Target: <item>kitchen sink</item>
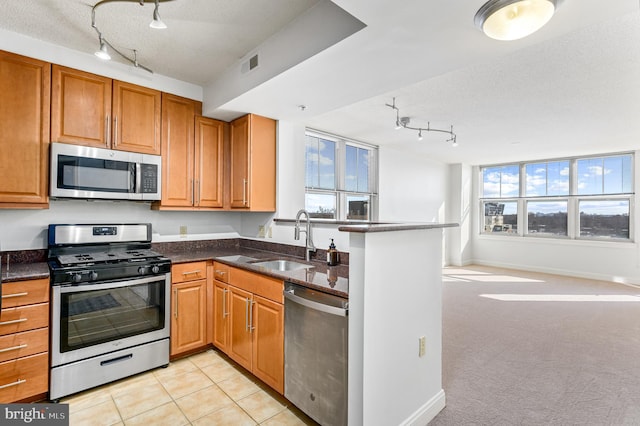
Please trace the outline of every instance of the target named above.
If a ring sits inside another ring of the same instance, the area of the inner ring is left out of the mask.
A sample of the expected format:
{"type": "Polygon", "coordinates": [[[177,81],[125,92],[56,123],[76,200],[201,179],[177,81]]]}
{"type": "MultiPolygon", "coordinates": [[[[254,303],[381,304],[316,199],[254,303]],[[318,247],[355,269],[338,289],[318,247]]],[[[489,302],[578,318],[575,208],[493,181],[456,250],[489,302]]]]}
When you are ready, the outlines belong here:
{"type": "Polygon", "coordinates": [[[304,269],[309,269],[315,266],[288,260],[280,259],[278,260],[260,261],[256,262],[252,262],[252,266],[253,265],[276,271],[292,271],[304,269]]]}
{"type": "Polygon", "coordinates": [[[220,260],[234,262],[245,263],[257,260],[256,258],[240,255],[233,255],[229,256],[224,256],[218,257],[215,259],[220,260]]]}

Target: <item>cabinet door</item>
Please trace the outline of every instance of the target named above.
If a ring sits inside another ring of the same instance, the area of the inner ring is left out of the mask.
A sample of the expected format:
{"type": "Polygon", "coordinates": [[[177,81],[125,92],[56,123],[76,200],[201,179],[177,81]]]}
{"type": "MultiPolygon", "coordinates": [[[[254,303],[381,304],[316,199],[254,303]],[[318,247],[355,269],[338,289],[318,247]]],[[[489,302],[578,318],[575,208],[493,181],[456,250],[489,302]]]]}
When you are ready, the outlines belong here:
{"type": "Polygon", "coordinates": [[[195,200],[195,205],[201,207],[223,208],[223,165],[224,131],[225,123],[204,117],[198,116],[195,120],[195,187],[196,191],[195,200]]]}
{"type": "Polygon", "coordinates": [[[229,320],[230,310],[228,285],[215,280],[214,283],[213,298],[214,304],[213,327],[213,344],[225,353],[228,353],[229,337],[229,320]]]}
{"type": "Polygon", "coordinates": [[[193,170],[194,160],[194,118],[199,109],[198,102],[173,95],[162,93],[162,145],[161,149],[163,165],[162,172],[162,193],[161,206],[186,207],[193,206],[194,198],[194,174],[193,170]]]}
{"type": "Polygon", "coordinates": [[[51,65],[45,62],[0,51],[0,153],[0,207],[33,207],[46,208],[48,204],[48,160],[50,113],[50,75],[51,65]]]}
{"type": "Polygon", "coordinates": [[[230,153],[231,157],[230,184],[231,208],[249,208],[249,192],[250,188],[249,175],[249,169],[250,165],[249,156],[249,116],[244,116],[231,123],[230,153]]]}
{"type": "Polygon", "coordinates": [[[114,80],[113,85],[113,105],[112,109],[113,119],[113,127],[112,148],[118,150],[160,155],[161,149],[160,141],[161,119],[161,92],[156,90],[114,80]]]}
{"type": "Polygon", "coordinates": [[[104,148],[110,148],[110,116],[112,101],[112,79],[60,66],[53,65],[52,72],[51,127],[51,139],[55,142],[62,142],[104,148]]]}
{"type": "Polygon", "coordinates": [[[254,375],[282,394],[284,393],[284,309],[282,305],[254,295],[253,332],[253,360],[252,371],[254,375]]]}
{"type": "Polygon", "coordinates": [[[172,285],[172,295],[171,354],[172,356],[183,352],[206,346],[206,280],[198,280],[172,285]]]}
{"type": "Polygon", "coordinates": [[[252,114],[250,115],[249,134],[249,170],[248,197],[250,210],[255,211],[276,211],[276,122],[272,119],[252,114]]]}
{"type": "Polygon", "coordinates": [[[229,285],[229,338],[229,350],[228,354],[231,358],[250,371],[252,366],[252,334],[250,328],[251,314],[252,294],[229,285]]]}

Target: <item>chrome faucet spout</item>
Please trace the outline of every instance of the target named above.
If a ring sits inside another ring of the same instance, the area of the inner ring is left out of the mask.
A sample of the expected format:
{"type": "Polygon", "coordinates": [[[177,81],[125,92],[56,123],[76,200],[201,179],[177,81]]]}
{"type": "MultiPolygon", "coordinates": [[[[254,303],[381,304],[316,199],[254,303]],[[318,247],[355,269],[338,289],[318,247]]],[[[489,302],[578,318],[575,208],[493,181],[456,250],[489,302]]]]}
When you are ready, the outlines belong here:
{"type": "Polygon", "coordinates": [[[294,239],[299,241],[301,232],[305,232],[305,258],[308,262],[310,259],[310,252],[315,252],[316,248],[313,243],[310,218],[309,214],[304,208],[298,211],[296,218],[296,222],[294,232],[294,239]],[[305,217],[305,229],[303,230],[300,229],[300,225],[301,217],[304,213],[305,217]]]}

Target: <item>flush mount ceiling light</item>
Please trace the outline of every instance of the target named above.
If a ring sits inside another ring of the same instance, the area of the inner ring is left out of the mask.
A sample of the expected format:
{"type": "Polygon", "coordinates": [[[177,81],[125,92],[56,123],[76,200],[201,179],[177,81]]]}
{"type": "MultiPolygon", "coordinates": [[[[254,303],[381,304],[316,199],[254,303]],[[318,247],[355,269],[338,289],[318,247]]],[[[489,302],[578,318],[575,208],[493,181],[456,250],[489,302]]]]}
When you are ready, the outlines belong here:
{"type": "Polygon", "coordinates": [[[562,0],[490,0],[479,9],[474,18],[475,24],[490,38],[507,41],[520,39],[534,33],[546,24],[552,17],[555,11],[562,0]]]}
{"type": "Polygon", "coordinates": [[[110,60],[111,58],[107,48],[109,48],[119,55],[121,57],[131,63],[134,67],[143,69],[153,74],[153,71],[139,63],[137,59],[137,51],[132,48],[133,58],[126,55],[109,43],[97,26],[96,21],[96,11],[99,7],[108,3],[119,2],[133,2],[143,6],[147,3],[154,3],[153,19],[149,25],[151,28],[158,29],[163,29],[167,28],[166,24],[160,19],[159,10],[159,2],[173,1],[171,0],[102,0],[95,4],[92,9],[91,25],[98,35],[99,41],[99,49],[95,53],[96,56],[104,60],[110,60]]]}
{"type": "Polygon", "coordinates": [[[453,147],[458,147],[457,139],[457,135],[453,131],[453,127],[451,124],[450,130],[440,129],[430,127],[430,123],[427,121],[427,127],[414,127],[410,126],[410,117],[405,116],[401,117],[399,108],[396,105],[394,96],[392,104],[384,104],[387,106],[395,110],[396,114],[395,129],[407,129],[417,131],[418,139],[420,142],[423,138],[423,132],[439,132],[448,134],[451,137],[445,141],[452,142],[453,147]]]}

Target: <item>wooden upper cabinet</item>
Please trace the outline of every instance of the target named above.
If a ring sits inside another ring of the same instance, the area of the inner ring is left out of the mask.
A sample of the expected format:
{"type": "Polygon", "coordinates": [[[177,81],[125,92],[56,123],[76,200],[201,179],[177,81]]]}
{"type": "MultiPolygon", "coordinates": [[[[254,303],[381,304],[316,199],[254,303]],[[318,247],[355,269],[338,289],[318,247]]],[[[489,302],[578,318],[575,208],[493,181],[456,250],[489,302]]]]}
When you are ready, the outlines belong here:
{"type": "Polygon", "coordinates": [[[53,65],[52,74],[51,134],[52,141],[104,148],[110,148],[126,151],[160,155],[161,92],[70,68],[53,65]]]}
{"type": "Polygon", "coordinates": [[[194,172],[196,193],[194,199],[194,205],[200,207],[210,207],[219,208],[223,207],[224,171],[224,149],[225,129],[226,123],[213,119],[197,116],[195,120],[195,141],[194,172]]]}
{"type": "Polygon", "coordinates": [[[52,72],[51,119],[51,140],[55,142],[62,142],[102,148],[110,148],[110,133],[112,94],[112,79],[57,65],[53,65],[52,72]]]}
{"type": "Polygon", "coordinates": [[[194,171],[194,124],[195,116],[201,114],[201,103],[197,101],[163,93],[162,98],[162,198],[159,207],[192,207],[194,203],[195,192],[194,171]]]}
{"type": "Polygon", "coordinates": [[[48,208],[48,161],[50,114],[51,65],[45,62],[6,52],[0,50],[0,153],[0,208],[48,208]]]}
{"type": "Polygon", "coordinates": [[[231,156],[230,185],[230,207],[255,211],[275,211],[276,205],[276,124],[275,120],[252,114],[235,119],[231,124],[230,152],[231,156]]]}
{"type": "Polygon", "coordinates": [[[161,151],[160,133],[161,127],[161,92],[151,89],[119,81],[113,80],[113,104],[112,108],[113,118],[113,125],[112,148],[119,150],[159,155],[161,151]]]}

